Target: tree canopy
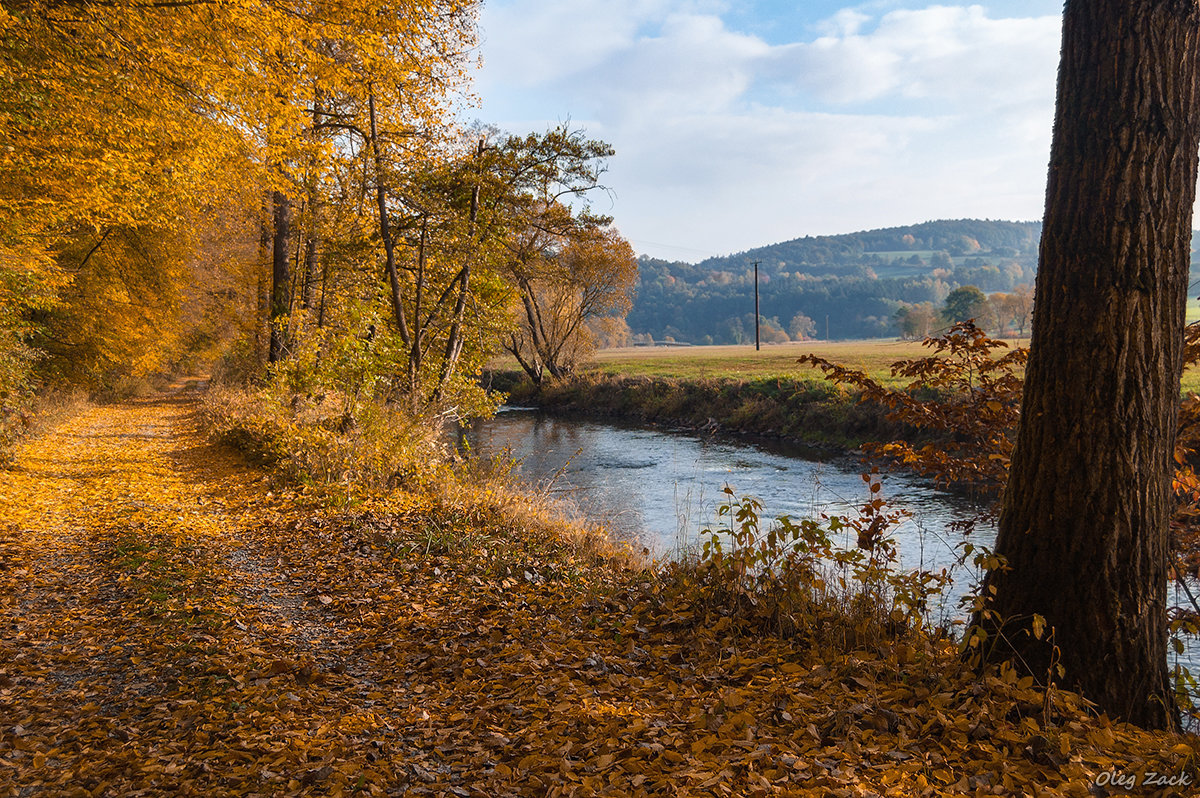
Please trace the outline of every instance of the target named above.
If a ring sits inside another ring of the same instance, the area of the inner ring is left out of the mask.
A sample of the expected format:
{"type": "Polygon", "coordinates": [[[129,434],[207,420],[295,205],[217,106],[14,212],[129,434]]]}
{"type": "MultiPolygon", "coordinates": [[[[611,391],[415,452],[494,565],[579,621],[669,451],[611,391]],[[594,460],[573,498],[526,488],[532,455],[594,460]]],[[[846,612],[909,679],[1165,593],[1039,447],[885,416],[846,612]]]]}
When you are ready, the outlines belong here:
{"type": "Polygon", "coordinates": [[[370,395],[403,402],[418,415],[446,404],[468,409],[484,401],[474,379],[483,362],[522,326],[514,314],[526,299],[543,299],[571,283],[578,323],[568,324],[557,362],[587,339],[587,318],[624,313],[626,290],[636,270],[631,251],[606,220],[579,202],[597,187],[611,147],[565,127],[526,136],[461,130],[453,111],[465,99],[475,50],[476,0],[420,0],[398,6],[375,0],[281,6],[257,0],[187,3],[31,1],[0,8],[0,367],[5,395],[26,393],[34,381],[57,381],[99,389],[184,364],[208,364],[227,374],[261,375],[268,365],[292,379],[345,380],[329,370],[366,368],[370,395]]]}

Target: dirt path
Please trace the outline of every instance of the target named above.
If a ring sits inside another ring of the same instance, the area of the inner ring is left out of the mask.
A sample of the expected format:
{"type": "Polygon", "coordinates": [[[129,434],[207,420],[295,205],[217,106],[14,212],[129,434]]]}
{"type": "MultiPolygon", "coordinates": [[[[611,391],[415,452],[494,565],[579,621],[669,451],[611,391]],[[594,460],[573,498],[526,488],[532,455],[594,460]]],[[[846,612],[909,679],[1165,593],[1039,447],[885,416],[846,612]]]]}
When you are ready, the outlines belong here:
{"type": "Polygon", "coordinates": [[[261,478],[228,453],[204,443],[193,428],[193,398],[184,391],[171,397],[94,409],[27,447],[0,494],[0,609],[3,619],[0,652],[0,793],[85,795],[198,794],[218,786],[227,793],[272,794],[318,784],[329,795],[350,789],[369,771],[369,753],[377,748],[376,717],[365,717],[339,693],[336,674],[346,656],[346,640],[323,603],[328,597],[291,578],[262,527],[296,528],[296,519],[273,506],[261,478]],[[358,738],[328,731],[347,724],[359,726],[358,738]],[[308,689],[320,681],[335,689],[308,689]]]}
{"type": "Polygon", "coordinates": [[[984,690],[956,675],[953,660],[838,654],[818,659],[802,642],[740,637],[721,624],[705,624],[687,603],[658,597],[635,584],[604,588],[570,558],[467,513],[415,503],[389,514],[336,514],[272,491],[263,474],[203,439],[196,429],[194,391],[92,410],[25,447],[0,489],[0,796],[350,795],[820,795],[825,796],[1014,794],[1015,785],[1039,784],[1038,794],[1087,795],[1100,768],[1178,770],[1197,759],[1194,745],[1090,721],[1061,701],[1051,718],[1038,691],[995,680],[984,690]]]}

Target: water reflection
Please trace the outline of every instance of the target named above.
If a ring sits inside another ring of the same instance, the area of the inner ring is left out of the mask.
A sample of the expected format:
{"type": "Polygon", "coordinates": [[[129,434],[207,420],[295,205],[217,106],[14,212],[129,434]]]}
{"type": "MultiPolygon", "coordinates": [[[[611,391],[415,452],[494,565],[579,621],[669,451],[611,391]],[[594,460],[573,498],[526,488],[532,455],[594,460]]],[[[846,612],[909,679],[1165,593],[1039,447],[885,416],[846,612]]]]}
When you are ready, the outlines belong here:
{"type": "MultiPolygon", "coordinates": [[[[508,410],[491,419],[476,422],[466,434],[473,449],[486,456],[510,451],[520,462],[520,476],[531,482],[550,485],[553,492],[571,499],[588,518],[608,524],[617,536],[645,546],[657,556],[668,556],[698,539],[701,529],[712,523],[726,484],[740,495],[753,495],[763,502],[765,515],[801,517],[855,512],[870,496],[861,475],[862,465],[854,458],[820,459],[813,449],[763,444],[752,445],[706,437],[547,416],[531,410],[508,410]]],[[[884,497],[913,515],[896,532],[906,567],[936,568],[952,566],[960,536],[953,528],[978,514],[977,505],[933,488],[910,476],[895,474],[884,478],[884,497]]],[[[973,537],[989,542],[995,531],[984,526],[973,537]]]]}

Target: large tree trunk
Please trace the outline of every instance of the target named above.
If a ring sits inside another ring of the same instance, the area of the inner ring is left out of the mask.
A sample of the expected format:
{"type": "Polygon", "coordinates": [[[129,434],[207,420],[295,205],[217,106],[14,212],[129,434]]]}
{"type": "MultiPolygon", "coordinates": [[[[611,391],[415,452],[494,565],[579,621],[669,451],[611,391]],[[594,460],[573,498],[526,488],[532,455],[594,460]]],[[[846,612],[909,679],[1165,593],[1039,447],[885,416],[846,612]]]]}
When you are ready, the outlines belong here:
{"type": "Polygon", "coordinates": [[[273,195],[273,210],[274,222],[272,256],[272,286],[269,318],[270,328],[269,362],[275,363],[287,355],[287,331],[285,327],[291,300],[291,286],[289,256],[291,205],[289,198],[282,192],[276,191],[273,195]]]}
{"type": "Polygon", "coordinates": [[[1176,722],[1167,672],[1166,593],[1173,443],[1177,424],[1191,221],[1200,141],[1200,96],[1197,91],[1200,27],[1196,0],[1073,0],[1066,4],[1058,94],[1031,346],[1020,427],[1000,519],[997,553],[1007,558],[1011,571],[989,573],[997,621],[984,618],[983,627],[994,633],[990,655],[995,661],[1017,654],[1017,664],[1040,678],[1057,678],[1060,665],[1067,686],[1076,687],[1111,715],[1158,728],[1176,722]],[[1039,641],[1031,632],[1033,614],[1043,616],[1048,631],[1039,641]]]}

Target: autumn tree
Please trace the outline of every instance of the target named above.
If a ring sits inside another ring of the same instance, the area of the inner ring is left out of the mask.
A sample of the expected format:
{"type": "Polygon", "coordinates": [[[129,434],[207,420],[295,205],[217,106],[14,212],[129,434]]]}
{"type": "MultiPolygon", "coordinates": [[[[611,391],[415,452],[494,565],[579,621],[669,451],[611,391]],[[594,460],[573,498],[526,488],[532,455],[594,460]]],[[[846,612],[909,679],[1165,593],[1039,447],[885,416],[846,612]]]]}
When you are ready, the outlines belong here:
{"type": "Polygon", "coordinates": [[[632,331],[624,318],[617,316],[598,316],[586,322],[589,334],[594,341],[597,348],[604,349],[630,346],[633,339],[632,331]]]}
{"type": "Polygon", "coordinates": [[[896,312],[895,317],[902,337],[912,339],[923,339],[931,334],[932,330],[936,327],[939,316],[932,303],[928,302],[923,302],[910,305],[902,305],[896,312]]]}
{"type": "Polygon", "coordinates": [[[535,383],[539,384],[546,375],[557,377],[570,373],[578,362],[594,348],[595,341],[587,325],[588,320],[624,316],[632,303],[629,294],[637,274],[637,262],[631,247],[614,228],[605,227],[580,230],[566,239],[560,247],[546,249],[537,260],[524,263],[520,283],[520,321],[504,345],[535,383]]]}
{"type": "Polygon", "coordinates": [[[35,2],[6,3],[0,15],[0,219],[0,282],[22,285],[9,308],[16,331],[15,351],[36,350],[41,374],[79,380],[88,387],[102,387],[114,374],[157,368],[177,326],[166,321],[178,307],[175,296],[207,197],[237,193],[221,190],[247,156],[240,134],[216,114],[217,92],[200,93],[194,89],[209,82],[197,60],[180,53],[209,50],[192,11],[115,3],[104,6],[35,2]]]}
{"type": "MultiPolygon", "coordinates": [[[[290,323],[307,323],[296,345],[303,363],[282,363],[275,371],[297,386],[315,383],[401,407],[413,416],[432,416],[446,411],[470,414],[484,405],[477,377],[484,360],[496,352],[495,338],[511,299],[511,292],[495,275],[496,246],[480,242],[487,237],[478,217],[486,152],[485,142],[468,135],[440,139],[439,131],[414,131],[403,116],[383,107],[368,85],[364,104],[351,95],[326,95],[338,150],[321,182],[329,187],[320,197],[320,236],[322,243],[318,281],[307,300],[299,292],[290,323]]],[[[305,263],[292,282],[302,285],[305,263]]],[[[293,241],[293,253],[301,249],[300,241],[293,241]]]]}
{"type": "Polygon", "coordinates": [[[760,340],[764,343],[788,343],[791,339],[788,333],[782,326],[777,317],[760,317],[760,340]]]}
{"type": "Polygon", "coordinates": [[[1140,3],[1100,0],[1066,3],[1057,104],[1031,343],[1018,435],[1000,517],[996,548],[1010,568],[990,571],[984,584],[991,606],[975,619],[989,636],[984,646],[992,660],[1012,658],[1023,671],[1076,687],[1112,715],[1155,728],[1176,723],[1167,670],[1168,523],[1172,513],[1172,455],[1178,415],[1190,234],[1200,140],[1200,8],[1191,0],[1161,0],[1140,3]]]}
{"type": "Polygon", "coordinates": [[[1010,331],[1018,337],[1024,337],[1032,310],[1032,288],[1027,285],[1019,285],[1010,293],[997,292],[989,295],[988,299],[996,321],[998,335],[1006,331],[1010,331]]]}
{"type": "Polygon", "coordinates": [[[811,318],[801,312],[796,312],[790,321],[788,326],[788,330],[791,339],[797,341],[810,339],[814,337],[816,333],[816,324],[811,318]]]}
{"type": "Polygon", "coordinates": [[[629,293],[636,279],[637,265],[631,246],[610,226],[611,219],[593,212],[588,197],[603,189],[600,181],[613,150],[606,142],[588,139],[582,131],[563,124],[544,133],[505,137],[490,150],[480,207],[481,240],[497,241],[503,249],[501,272],[518,296],[514,327],[504,335],[504,348],[515,357],[536,384],[546,376],[566,375],[591,345],[586,320],[604,316],[624,317],[629,307],[629,293]]]}
{"type": "MultiPolygon", "coordinates": [[[[472,142],[462,141],[457,152],[447,154],[445,161],[399,171],[377,171],[375,190],[393,327],[405,350],[406,390],[410,409],[420,413],[444,399],[452,382],[463,373],[463,359],[467,360],[466,378],[471,381],[485,357],[512,293],[497,279],[497,260],[502,257],[492,229],[480,219],[481,198],[492,190],[485,174],[490,152],[485,136],[472,142]],[[479,340],[484,334],[489,338],[486,345],[479,340]]],[[[383,170],[372,135],[372,157],[378,170],[383,170]]]]}
{"type": "Polygon", "coordinates": [[[364,0],[328,5],[281,6],[254,0],[219,3],[62,3],[22,0],[0,9],[0,215],[11,222],[0,226],[0,284],[22,284],[31,301],[16,308],[0,342],[16,338],[0,361],[32,363],[22,346],[42,350],[43,371],[96,374],[129,369],[126,341],[137,354],[138,368],[151,368],[147,353],[165,351],[193,294],[191,264],[203,259],[210,279],[228,293],[234,286],[211,270],[225,267],[240,280],[237,290],[262,297],[247,325],[264,332],[271,317],[271,359],[284,357],[301,308],[320,317],[328,273],[317,282],[321,246],[345,251],[344,242],[325,240],[337,223],[351,223],[331,235],[355,240],[360,232],[349,213],[328,221],[322,211],[330,194],[346,200],[351,181],[339,181],[339,172],[361,152],[368,96],[378,100],[383,126],[418,142],[395,165],[436,158],[449,129],[451,96],[464,81],[474,42],[474,0],[421,0],[399,9],[364,0]],[[262,236],[257,279],[232,262],[199,257],[199,247],[219,228],[231,237],[222,249],[245,258],[246,242],[262,236]],[[212,222],[236,217],[252,223],[229,226],[212,222]],[[136,322],[155,317],[151,327],[136,322]]]}
{"type": "Polygon", "coordinates": [[[1028,284],[1021,284],[1016,286],[1011,294],[1009,294],[1010,310],[1012,321],[1015,325],[1018,337],[1025,337],[1031,320],[1034,303],[1034,288],[1028,284]]]}

